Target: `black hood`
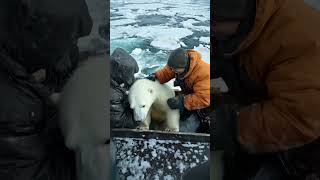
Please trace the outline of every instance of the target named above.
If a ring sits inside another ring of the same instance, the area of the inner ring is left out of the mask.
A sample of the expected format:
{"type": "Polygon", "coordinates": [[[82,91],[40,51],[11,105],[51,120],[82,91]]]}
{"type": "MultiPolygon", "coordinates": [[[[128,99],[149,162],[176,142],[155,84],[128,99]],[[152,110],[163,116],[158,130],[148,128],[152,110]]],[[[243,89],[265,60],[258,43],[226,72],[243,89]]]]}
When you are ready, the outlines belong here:
{"type": "Polygon", "coordinates": [[[138,72],[139,68],[137,63],[135,59],[127,52],[124,49],[118,48],[116,49],[115,49],[111,56],[111,76],[113,80],[120,84],[124,83],[128,86],[131,86],[134,81],[134,74],[138,72]]]}
{"type": "Polygon", "coordinates": [[[248,14],[249,4],[256,1],[257,0],[218,0],[213,4],[214,10],[215,8],[214,19],[217,21],[232,21],[237,20],[235,21],[241,20],[247,16],[248,14]]]}

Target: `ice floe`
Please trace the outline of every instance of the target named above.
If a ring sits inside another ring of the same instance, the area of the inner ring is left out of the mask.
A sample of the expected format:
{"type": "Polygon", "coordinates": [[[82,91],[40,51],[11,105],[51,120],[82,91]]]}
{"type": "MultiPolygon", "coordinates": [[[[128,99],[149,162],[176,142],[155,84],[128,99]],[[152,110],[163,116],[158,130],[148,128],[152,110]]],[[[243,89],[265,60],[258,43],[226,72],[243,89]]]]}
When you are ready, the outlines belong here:
{"type": "Polygon", "coordinates": [[[201,42],[208,44],[210,44],[210,37],[200,37],[199,40],[201,42]]]}
{"type": "MultiPolygon", "coordinates": [[[[110,35],[110,52],[112,53],[115,48],[120,47],[126,50],[137,60],[139,67],[139,72],[134,76],[139,77],[143,77],[155,71],[157,68],[162,67],[166,64],[167,58],[172,50],[181,47],[188,49],[195,49],[200,51],[204,60],[210,62],[210,42],[209,38],[210,32],[209,22],[210,18],[210,0],[202,0],[196,3],[192,0],[179,1],[165,0],[111,0],[110,35]]],[[[174,84],[170,82],[169,84],[174,84]]]]}
{"type": "Polygon", "coordinates": [[[210,64],[210,49],[207,47],[201,44],[197,47],[194,47],[193,49],[201,53],[202,57],[202,61],[203,60],[210,64]]]}

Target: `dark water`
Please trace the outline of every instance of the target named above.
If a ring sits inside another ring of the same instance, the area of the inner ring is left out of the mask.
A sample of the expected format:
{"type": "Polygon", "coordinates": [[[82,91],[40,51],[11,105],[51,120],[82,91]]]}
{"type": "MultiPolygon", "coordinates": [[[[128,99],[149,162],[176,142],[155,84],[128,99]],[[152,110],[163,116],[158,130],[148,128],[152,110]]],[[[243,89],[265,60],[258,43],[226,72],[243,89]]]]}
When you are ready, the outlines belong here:
{"type": "Polygon", "coordinates": [[[168,22],[171,17],[170,16],[158,15],[141,15],[137,17],[138,21],[138,26],[142,26],[155,25],[164,24],[168,22]]]}

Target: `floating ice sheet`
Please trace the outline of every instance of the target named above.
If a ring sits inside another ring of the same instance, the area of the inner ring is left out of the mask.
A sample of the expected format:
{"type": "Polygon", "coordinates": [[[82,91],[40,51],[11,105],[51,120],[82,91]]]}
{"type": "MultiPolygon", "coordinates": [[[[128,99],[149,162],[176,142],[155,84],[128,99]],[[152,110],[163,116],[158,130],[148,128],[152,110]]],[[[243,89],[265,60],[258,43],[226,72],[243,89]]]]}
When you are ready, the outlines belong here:
{"type": "Polygon", "coordinates": [[[201,42],[208,44],[210,44],[210,37],[200,37],[199,40],[201,42]]]}
{"type": "Polygon", "coordinates": [[[207,39],[200,38],[209,36],[210,4],[210,0],[198,0],[195,4],[194,0],[177,1],[169,0],[111,0],[111,18],[110,25],[111,53],[116,47],[121,47],[128,51],[137,60],[139,67],[138,77],[143,77],[165,64],[168,56],[172,50],[179,47],[183,47],[187,49],[192,49],[196,47],[202,51],[204,59],[208,60],[207,51],[199,46],[203,43],[203,48],[211,49],[207,39]]]}
{"type": "Polygon", "coordinates": [[[210,64],[210,51],[209,47],[203,46],[205,45],[200,44],[198,47],[194,47],[194,51],[195,50],[201,53],[202,57],[203,60],[210,64]]]}

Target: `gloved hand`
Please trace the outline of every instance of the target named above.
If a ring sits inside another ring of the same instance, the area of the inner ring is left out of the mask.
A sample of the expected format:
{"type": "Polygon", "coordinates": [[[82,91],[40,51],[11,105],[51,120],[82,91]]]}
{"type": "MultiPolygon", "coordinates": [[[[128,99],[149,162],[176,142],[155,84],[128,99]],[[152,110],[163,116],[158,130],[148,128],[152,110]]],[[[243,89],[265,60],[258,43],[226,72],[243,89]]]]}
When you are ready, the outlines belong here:
{"type": "Polygon", "coordinates": [[[146,76],[146,78],[152,81],[155,81],[157,79],[155,75],[155,73],[150,74],[147,78],[146,76]]]}
{"type": "Polygon", "coordinates": [[[183,112],[184,108],[184,97],[181,95],[174,97],[168,99],[167,102],[168,106],[172,109],[179,109],[180,111],[180,115],[183,112]]]}

